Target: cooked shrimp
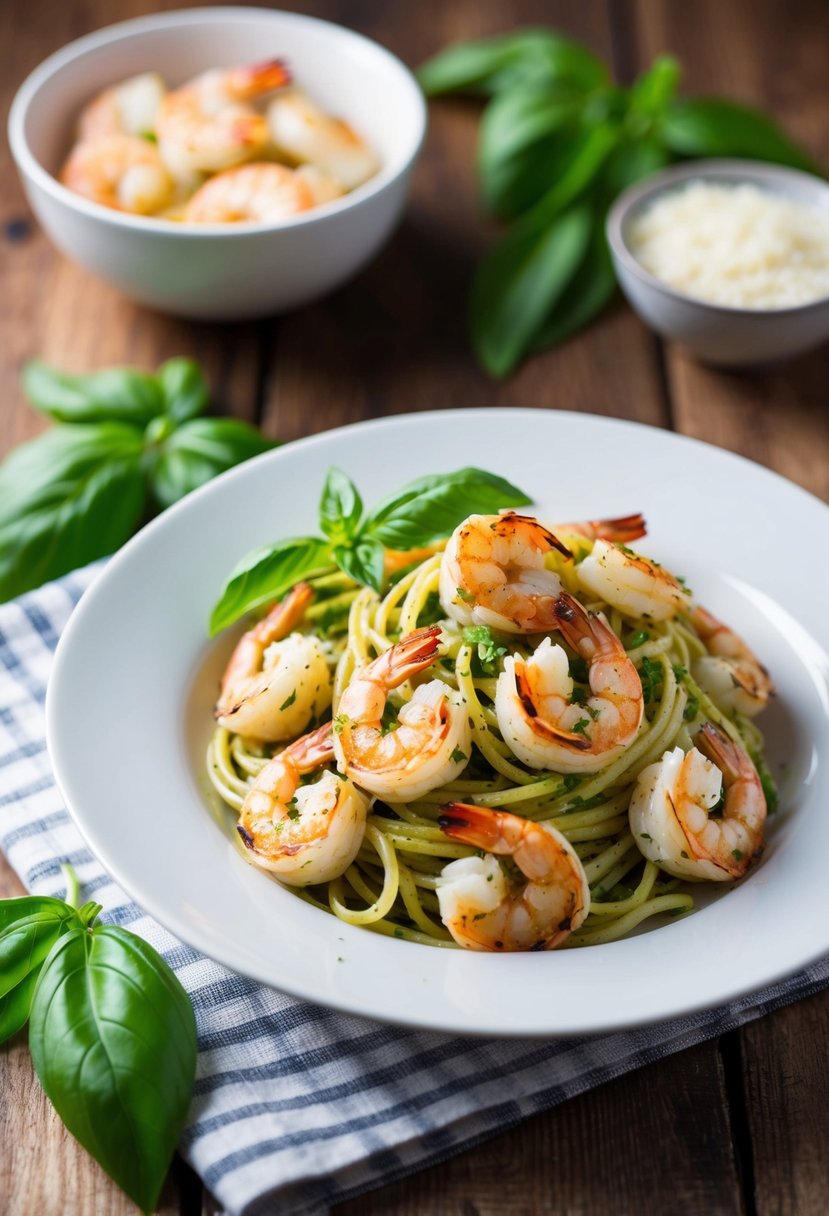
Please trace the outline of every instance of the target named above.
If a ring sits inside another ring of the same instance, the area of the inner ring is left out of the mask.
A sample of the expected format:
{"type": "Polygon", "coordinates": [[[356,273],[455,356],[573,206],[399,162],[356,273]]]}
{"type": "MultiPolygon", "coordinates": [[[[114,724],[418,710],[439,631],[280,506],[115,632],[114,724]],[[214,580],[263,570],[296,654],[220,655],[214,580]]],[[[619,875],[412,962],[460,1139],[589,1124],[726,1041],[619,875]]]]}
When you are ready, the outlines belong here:
{"type": "Polygon", "coordinates": [[[462,625],[482,624],[507,633],[529,633],[546,631],[557,627],[553,606],[562,589],[559,577],[545,567],[545,555],[554,549],[569,557],[571,552],[546,528],[534,518],[508,511],[499,515],[472,515],[456,528],[447,545],[441,562],[439,592],[443,610],[462,625]]]}
{"type": "Polygon", "coordinates": [[[626,548],[598,538],[591,553],[576,567],[578,582],[583,589],[610,604],[626,615],[653,621],[667,620],[688,609],[689,594],[679,581],[661,565],[626,548]]]}
{"type": "Polygon", "coordinates": [[[766,802],[760,780],[749,756],[710,723],[706,723],[695,737],[695,746],[686,754],[678,747],[665,753],[661,760],[641,771],[629,807],[630,826],[642,854],[678,878],[719,881],[741,877],[763,849],[763,828],[766,816],[766,802]],[[724,786],[725,796],[719,818],[710,814],[719,804],[724,786]]]}
{"type": "Polygon", "coordinates": [[[301,619],[313,595],[312,588],[301,582],[256,625],[242,636],[233,653],[224,674],[215,714],[220,725],[239,734],[273,742],[294,738],[330,705],[332,697],[332,680],[324,652],[316,638],[290,631],[301,619]]]}
{"type": "Polygon", "coordinates": [[[354,189],[376,173],[379,168],[378,159],[362,138],[345,122],[329,115],[303,93],[294,89],[276,96],[267,108],[267,119],[271,140],[278,155],[293,164],[311,163],[331,174],[348,190],[354,189]]]}
{"type": "Polygon", "coordinates": [[[158,212],[172,200],[174,183],[154,144],[138,137],[121,134],[114,134],[80,142],[72,150],[60,174],[60,181],[71,190],[99,204],[125,212],[148,215],[158,212]]]}
{"type": "Polygon", "coordinates": [[[408,802],[457,777],[470,758],[470,726],[462,697],[438,679],[418,687],[399,713],[396,726],[385,730],[382,719],[388,692],[433,663],[437,655],[441,628],[433,626],[411,633],[355,674],[341,697],[334,720],[335,744],[339,768],[364,788],[389,801],[408,802]]]}
{"type": "Polygon", "coordinates": [[[646,526],[644,518],[641,513],[635,513],[625,517],[552,524],[552,530],[556,535],[565,537],[574,536],[593,541],[601,539],[609,542],[627,544],[646,535],[646,526]]]}
{"type": "Polygon", "coordinates": [[[598,771],[618,755],[636,738],[643,716],[643,693],[640,677],[618,638],[601,617],[588,614],[578,601],[564,592],[555,603],[554,612],[558,627],[568,644],[588,663],[588,677],[591,694],[584,702],[572,703],[573,684],[565,651],[546,637],[528,660],[518,655],[507,656],[496,686],[495,709],[502,736],[515,755],[530,767],[568,773],[598,771]]]}
{"type": "Polygon", "coordinates": [[[485,851],[486,856],[459,859],[444,866],[436,887],[442,920],[458,944],[474,950],[507,951],[554,949],[583,921],[589,911],[590,894],[582,863],[565,837],[551,825],[533,822],[508,813],[460,803],[451,803],[444,807],[438,822],[447,836],[485,851]],[[528,881],[522,883],[511,882],[493,854],[509,856],[528,881]]]}
{"type": "Polygon", "coordinates": [[[99,93],[83,110],[79,118],[78,133],[81,140],[120,133],[137,136],[146,136],[154,132],[157,109],[166,89],[159,73],[149,72],[128,79],[99,93]]]}
{"type": "Polygon", "coordinates": [[[300,886],[328,881],[342,874],[355,858],[363,838],[369,804],[367,798],[348,781],[327,770],[315,783],[300,785],[300,778],[333,760],[332,729],[330,722],[291,744],[271,760],[256,777],[241,808],[237,831],[256,864],[275,873],[285,883],[300,886]]]}
{"type": "Polygon", "coordinates": [[[311,178],[301,169],[295,171],[276,163],[253,163],[226,170],[209,180],[196,191],[187,204],[183,217],[185,221],[197,223],[264,222],[285,219],[305,211],[341,193],[336,183],[323,181],[321,173],[311,178]],[[326,193],[328,185],[334,192],[326,193]]]}
{"type": "Polygon", "coordinates": [[[727,713],[737,712],[749,717],[759,714],[767,705],[775,691],[768,671],[741,637],[701,606],[695,606],[690,615],[691,621],[701,639],[712,653],[695,660],[692,665],[693,677],[720,709],[727,713]]]}
{"type": "Polygon", "coordinates": [[[202,173],[221,171],[263,154],[268,144],[268,125],[264,115],[258,113],[247,103],[287,84],[291,78],[287,68],[279,59],[228,70],[207,71],[165,96],[159,105],[156,120],[159,149],[165,162],[177,178],[188,182],[202,173]]]}

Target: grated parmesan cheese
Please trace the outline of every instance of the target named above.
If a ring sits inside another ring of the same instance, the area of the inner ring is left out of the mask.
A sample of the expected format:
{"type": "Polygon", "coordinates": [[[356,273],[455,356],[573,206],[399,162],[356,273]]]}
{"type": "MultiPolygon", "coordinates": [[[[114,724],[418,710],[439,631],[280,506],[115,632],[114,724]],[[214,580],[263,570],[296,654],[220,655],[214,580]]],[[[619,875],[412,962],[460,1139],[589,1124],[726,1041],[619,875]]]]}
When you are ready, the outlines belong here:
{"type": "Polygon", "coordinates": [[[829,213],[818,207],[797,202],[747,184],[732,186],[696,181],[660,197],[631,223],[629,238],[630,250],[647,271],[674,289],[706,301],[734,307],[762,310],[795,307],[829,295],[829,213]]]}

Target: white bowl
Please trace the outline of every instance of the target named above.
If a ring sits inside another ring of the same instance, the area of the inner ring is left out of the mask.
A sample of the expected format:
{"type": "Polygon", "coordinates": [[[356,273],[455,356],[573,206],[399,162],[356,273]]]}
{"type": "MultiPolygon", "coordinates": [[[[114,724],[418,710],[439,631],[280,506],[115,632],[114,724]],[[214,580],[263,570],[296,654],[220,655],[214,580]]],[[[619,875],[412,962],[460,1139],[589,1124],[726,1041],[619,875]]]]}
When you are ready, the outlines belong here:
{"type": "Polygon", "coordinates": [[[388,51],[362,36],[333,24],[294,14],[254,8],[221,7],[158,14],[117,24],[75,41],[45,60],[18,89],[9,117],[9,142],[32,207],[51,240],[69,257],[131,298],[166,312],[207,319],[235,320],[291,309],[324,295],[356,273],[383,244],[401,215],[413,166],[425,137],[426,111],[423,96],[411,73],[388,51]],[[103,88],[136,73],[157,69],[172,87],[210,67],[249,63],[273,57],[287,59],[298,82],[324,107],[351,122],[376,150],[383,165],[378,174],[346,197],[283,223],[186,226],[169,221],[128,215],[93,203],[66,189],[55,176],[70,146],[73,128],[82,105],[103,88]]]}
{"type": "Polygon", "coordinates": [[[635,311],[659,334],[677,341],[705,363],[724,366],[761,366],[779,362],[813,347],[829,337],[829,296],[797,307],[763,310],[738,308],[712,304],[677,291],[649,273],[636,258],[627,240],[633,220],[660,195],[684,186],[692,180],[731,185],[746,183],[803,204],[808,204],[829,211],[829,184],[810,174],[780,166],[749,161],[723,159],[692,162],[662,171],[623,192],[612,207],[607,220],[607,236],[619,284],[635,311]]]}

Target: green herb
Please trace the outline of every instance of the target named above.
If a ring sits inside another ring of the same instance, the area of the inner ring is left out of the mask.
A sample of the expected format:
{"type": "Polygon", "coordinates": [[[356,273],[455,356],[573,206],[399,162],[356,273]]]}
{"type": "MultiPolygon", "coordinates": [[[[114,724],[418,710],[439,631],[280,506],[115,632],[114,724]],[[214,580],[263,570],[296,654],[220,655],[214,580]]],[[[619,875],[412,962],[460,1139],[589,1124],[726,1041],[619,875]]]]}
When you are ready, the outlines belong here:
{"type": "Polygon", "coordinates": [[[456,587],[456,594],[457,598],[468,604],[475,604],[475,596],[461,587],[456,587]]]}
{"type": "Polygon", "coordinates": [[[233,419],[197,417],[206,407],[210,393],[201,370],[193,361],[176,358],[162,365],[154,375],[126,368],[114,368],[79,376],[60,373],[36,360],[25,367],[22,379],[24,391],[33,405],[60,425],[15,449],[0,466],[0,599],[8,599],[119,548],[149,514],[164,508],[226,469],[274,446],[249,425],[233,419]]]}
{"type": "Polygon", "coordinates": [[[678,682],[682,682],[688,673],[687,668],[681,664],[673,664],[672,669],[675,677],[678,682]]]}
{"type": "Polygon", "coordinates": [[[283,703],[279,707],[280,712],[285,710],[294,704],[296,700],[297,690],[293,689],[292,691],[283,703]]]}
{"type": "Polygon", "coordinates": [[[587,728],[590,723],[590,718],[580,718],[571,728],[571,732],[574,734],[580,734],[587,737],[587,728]]]}
{"type": "Polygon", "coordinates": [[[641,646],[650,640],[650,634],[644,630],[639,630],[631,635],[627,644],[627,649],[632,650],[641,646]]]}
{"type": "Polygon", "coordinates": [[[690,722],[694,720],[699,712],[700,704],[699,696],[691,694],[688,698],[683,714],[683,719],[690,722]]]}
{"type": "Polygon", "coordinates": [[[641,839],[651,841],[652,837],[649,833],[643,832],[639,834],[641,839]]]}
{"type": "Polygon", "coordinates": [[[68,1129],[144,1212],[154,1209],[189,1107],[196,1066],[196,1024],[187,994],[162,957],[142,939],[117,926],[96,923],[102,906],[89,902],[77,910],[71,903],[40,896],[0,901],[0,1042],[29,1022],[29,1051],[43,1088],[68,1129]]]}
{"type": "Polygon", "coordinates": [[[458,524],[471,513],[492,514],[505,507],[525,505],[531,501],[521,490],[496,475],[471,467],[450,473],[417,478],[364,515],[362,501],[354,484],[340,469],[329,469],[320,500],[320,527],[325,537],[303,537],[280,541],[248,553],[230,574],[210,617],[210,634],[215,634],[248,612],[274,600],[302,579],[311,579],[341,570],[356,582],[380,592],[384,585],[384,547],[407,550],[429,546],[449,536],[458,524]]]}
{"type": "Polygon", "coordinates": [[[481,624],[464,628],[463,633],[463,640],[466,645],[477,645],[477,658],[481,676],[492,676],[496,674],[499,660],[508,653],[508,647],[497,641],[489,627],[481,624]]]}
{"type": "Polygon", "coordinates": [[[578,656],[570,660],[569,667],[569,673],[574,682],[583,685],[587,685],[589,678],[589,669],[586,660],[578,656]]]}
{"type": "Polygon", "coordinates": [[[733,858],[737,861],[742,861],[744,854],[740,849],[733,849],[732,854],[733,858]]]}
{"type": "Polygon", "coordinates": [[[679,158],[737,156],[777,162],[815,171],[811,160],[763,114],[724,100],[677,98],[680,66],[671,56],[660,56],[627,90],[614,85],[604,64],[584,46],[546,29],[524,29],[511,34],[450,47],[424,64],[417,75],[428,96],[460,91],[488,99],[481,122],[478,155],[479,186],[486,210],[511,225],[478,267],[469,299],[472,343],[483,366],[496,377],[510,373],[527,353],[561,342],[597,316],[615,292],[615,279],[603,232],[607,209],[620,191],[679,158]]]}
{"type": "Polygon", "coordinates": [[[453,762],[457,762],[466,761],[468,758],[466,754],[459,748],[455,748],[452,753],[451,758],[453,762]]]}
{"type": "Polygon", "coordinates": [[[288,805],[288,809],[286,813],[288,820],[295,822],[299,820],[301,816],[300,812],[293,799],[288,805]]]}
{"type": "Polygon", "coordinates": [[[645,655],[637,670],[640,676],[643,692],[643,702],[647,705],[655,698],[657,688],[661,686],[663,677],[661,665],[645,655]]]}
{"type": "Polygon", "coordinates": [[[348,715],[342,713],[334,716],[332,724],[334,733],[340,735],[349,721],[348,715]]]}

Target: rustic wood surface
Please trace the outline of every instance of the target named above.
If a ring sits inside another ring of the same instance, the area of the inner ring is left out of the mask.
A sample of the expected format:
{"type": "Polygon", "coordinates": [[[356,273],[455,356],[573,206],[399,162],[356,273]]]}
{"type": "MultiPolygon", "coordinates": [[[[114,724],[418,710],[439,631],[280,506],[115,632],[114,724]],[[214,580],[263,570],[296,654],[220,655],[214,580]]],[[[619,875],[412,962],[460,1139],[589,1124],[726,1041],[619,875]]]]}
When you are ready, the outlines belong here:
{"type": "MultiPolygon", "coordinates": [[[[151,367],[176,352],[201,359],[215,388],[217,410],[260,421],[268,433],[285,440],[359,419],[419,409],[493,404],[575,409],[667,426],[742,453],[829,499],[828,348],[772,372],[742,376],[703,369],[656,340],[621,303],[585,334],[533,361],[504,385],[491,382],[475,367],[464,336],[463,299],[471,265],[491,234],[476,210],[473,166],[476,108],[461,100],[432,105],[430,131],[406,219],[387,249],[359,279],[330,299],[290,317],[243,326],[191,325],[138,309],[64,260],[52,249],[29,215],[4,145],[0,194],[0,244],[3,408],[0,412],[0,453],[34,434],[44,423],[22,401],[17,382],[21,363],[33,355],[78,372],[121,361],[151,367]]],[[[443,1164],[338,1208],[338,1216],[533,1216],[652,1212],[823,1215],[829,1186],[829,997],[826,993],[605,1086],[443,1164]]],[[[295,0],[291,7],[353,26],[380,40],[413,66],[445,43],[525,24],[550,23],[590,43],[626,82],[663,49],[681,56],[688,90],[726,94],[771,108],[822,163],[829,165],[829,125],[826,121],[829,10],[821,0],[695,0],[452,0],[422,0],[416,5],[367,0],[295,0]]],[[[5,1216],[126,1216],[133,1207],[64,1131],[33,1076],[23,1035],[0,1051],[0,1215],[5,1216]]],[[[19,81],[45,54],[91,29],[160,7],[140,0],[6,0],[0,11],[0,86],[7,106],[19,81]]],[[[159,1212],[208,1215],[216,1206],[180,1161],[170,1173],[159,1212]]],[[[11,869],[0,858],[0,898],[23,893],[11,869]]],[[[738,505],[746,514],[747,543],[751,543],[750,503],[738,505]]]]}

